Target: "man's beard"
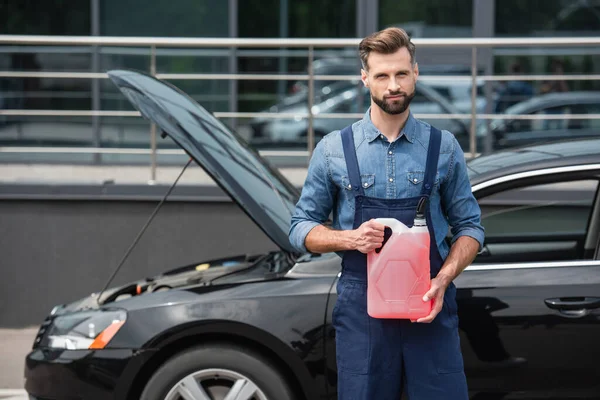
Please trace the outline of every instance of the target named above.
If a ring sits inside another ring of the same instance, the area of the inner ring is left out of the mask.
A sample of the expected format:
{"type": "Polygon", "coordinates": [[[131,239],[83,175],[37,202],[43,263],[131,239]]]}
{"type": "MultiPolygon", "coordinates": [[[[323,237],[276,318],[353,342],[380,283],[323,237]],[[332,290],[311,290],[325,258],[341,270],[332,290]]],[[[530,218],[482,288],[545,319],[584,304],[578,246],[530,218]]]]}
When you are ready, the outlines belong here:
{"type": "Polygon", "coordinates": [[[391,102],[387,102],[385,98],[376,98],[371,92],[371,97],[375,104],[377,104],[382,110],[388,114],[393,115],[401,114],[406,111],[415,95],[415,89],[410,95],[404,92],[397,92],[391,93],[387,96],[393,96],[400,95],[401,97],[391,102]]]}

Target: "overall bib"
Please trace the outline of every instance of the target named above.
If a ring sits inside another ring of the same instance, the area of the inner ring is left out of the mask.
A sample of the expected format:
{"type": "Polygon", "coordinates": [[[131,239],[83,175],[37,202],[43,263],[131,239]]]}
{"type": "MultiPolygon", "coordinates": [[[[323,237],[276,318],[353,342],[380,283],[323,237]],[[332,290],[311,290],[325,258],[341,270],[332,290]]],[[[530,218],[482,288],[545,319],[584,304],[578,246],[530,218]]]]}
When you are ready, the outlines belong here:
{"type": "MultiPolygon", "coordinates": [[[[400,400],[404,384],[410,400],[461,400],[468,399],[466,378],[464,372],[458,329],[457,307],[455,298],[456,288],[453,283],[447,288],[442,309],[431,323],[413,323],[409,320],[372,318],[367,313],[367,266],[366,255],[358,251],[346,251],[342,261],[342,273],[337,285],[338,298],[333,311],[333,325],[336,331],[336,338],[338,377],[338,400],[400,400]]],[[[441,139],[441,131],[432,127],[427,156],[425,175],[420,196],[401,199],[385,199],[364,196],[352,129],[348,127],[341,132],[344,153],[351,187],[355,195],[355,213],[353,227],[357,228],[364,222],[374,218],[395,218],[409,227],[413,225],[419,200],[423,197],[430,198],[437,170],[441,139]]],[[[435,277],[443,264],[436,242],[431,219],[430,206],[427,200],[426,219],[431,238],[430,250],[431,278],[435,277]]]]}

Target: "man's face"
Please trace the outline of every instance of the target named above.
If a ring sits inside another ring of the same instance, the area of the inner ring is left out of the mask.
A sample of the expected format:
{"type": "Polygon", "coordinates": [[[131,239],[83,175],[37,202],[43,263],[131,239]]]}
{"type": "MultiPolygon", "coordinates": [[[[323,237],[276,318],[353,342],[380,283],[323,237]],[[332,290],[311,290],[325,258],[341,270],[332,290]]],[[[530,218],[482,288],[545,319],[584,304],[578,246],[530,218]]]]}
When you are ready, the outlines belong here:
{"type": "Polygon", "coordinates": [[[392,54],[384,54],[371,52],[368,58],[368,71],[362,70],[361,73],[362,80],[366,87],[370,89],[371,97],[374,103],[378,106],[385,112],[392,115],[400,114],[406,111],[415,94],[415,87],[418,76],[418,67],[415,63],[413,67],[408,49],[404,47],[392,54]]]}

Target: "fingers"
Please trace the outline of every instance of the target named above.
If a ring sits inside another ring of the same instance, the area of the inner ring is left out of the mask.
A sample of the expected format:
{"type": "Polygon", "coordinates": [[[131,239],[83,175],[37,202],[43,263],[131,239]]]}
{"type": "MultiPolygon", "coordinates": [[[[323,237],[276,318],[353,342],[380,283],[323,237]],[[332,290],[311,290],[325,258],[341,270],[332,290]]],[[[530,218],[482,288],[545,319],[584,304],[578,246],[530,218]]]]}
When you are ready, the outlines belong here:
{"type": "Polygon", "coordinates": [[[436,312],[432,311],[432,312],[429,316],[422,318],[419,319],[415,322],[420,323],[431,323],[435,318],[439,312],[436,312]]]}
{"type": "Polygon", "coordinates": [[[444,300],[443,299],[443,294],[445,291],[445,286],[441,285],[439,279],[435,278],[431,280],[431,285],[429,291],[424,295],[423,300],[424,301],[428,301],[430,300],[438,297],[438,293],[440,292],[442,293],[440,301],[444,300]]]}
{"type": "Polygon", "coordinates": [[[384,236],[383,232],[378,231],[368,227],[364,227],[362,233],[362,239],[368,243],[377,244],[381,245],[383,242],[384,236]]]}
{"type": "Polygon", "coordinates": [[[370,220],[365,222],[364,222],[361,227],[365,233],[371,236],[380,237],[384,238],[383,237],[385,230],[385,225],[380,224],[379,222],[375,222],[374,220],[370,220]]]}
{"type": "MultiPolygon", "coordinates": [[[[421,318],[416,320],[417,323],[431,323],[439,313],[442,309],[443,305],[443,296],[444,298],[443,292],[440,296],[435,296],[435,294],[430,294],[437,292],[437,288],[434,290],[430,290],[424,297],[424,298],[430,295],[429,298],[434,298],[434,302],[432,310],[428,316],[421,318]]],[[[414,319],[410,321],[415,322],[414,319]]],[[[427,299],[423,301],[428,301],[427,299]]]]}
{"type": "Polygon", "coordinates": [[[435,298],[437,294],[438,288],[434,287],[433,287],[424,295],[423,300],[425,302],[429,301],[431,299],[435,298]]]}
{"type": "Polygon", "coordinates": [[[359,248],[358,250],[365,254],[370,252],[382,246],[382,240],[375,240],[373,241],[369,241],[360,247],[359,248]]]}
{"type": "Polygon", "coordinates": [[[371,219],[363,223],[364,228],[369,228],[375,231],[380,232],[382,236],[383,236],[385,229],[385,225],[375,221],[376,220],[371,219]]]}
{"type": "Polygon", "coordinates": [[[379,238],[383,239],[384,235],[384,231],[382,229],[381,231],[368,226],[364,226],[366,227],[363,227],[363,233],[368,236],[379,238]]]}
{"type": "Polygon", "coordinates": [[[358,236],[358,250],[364,253],[368,253],[376,249],[381,247],[383,242],[384,236],[384,232],[385,226],[372,220],[364,222],[357,230],[358,236]]]}
{"type": "Polygon", "coordinates": [[[440,303],[442,303],[436,301],[436,305],[434,305],[430,314],[426,317],[420,318],[415,321],[418,323],[431,323],[439,313],[440,312],[442,307],[440,303]]]}

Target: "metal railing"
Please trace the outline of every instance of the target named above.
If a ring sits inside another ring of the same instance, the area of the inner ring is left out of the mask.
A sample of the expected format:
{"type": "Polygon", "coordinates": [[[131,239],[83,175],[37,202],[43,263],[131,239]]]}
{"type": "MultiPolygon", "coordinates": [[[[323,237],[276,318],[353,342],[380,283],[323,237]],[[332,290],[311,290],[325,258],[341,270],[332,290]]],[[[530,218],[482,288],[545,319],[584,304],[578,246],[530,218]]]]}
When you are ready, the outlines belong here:
{"type": "MultiPolygon", "coordinates": [[[[308,119],[307,148],[305,152],[291,151],[262,151],[263,155],[310,155],[315,145],[313,105],[315,80],[356,80],[359,76],[337,75],[314,75],[313,65],[316,49],[357,48],[361,39],[274,39],[208,38],[122,37],[92,36],[34,36],[0,35],[0,45],[19,46],[114,46],[130,48],[149,48],[150,61],[149,70],[152,75],[162,79],[197,80],[295,80],[308,82],[307,113],[219,112],[212,113],[218,118],[251,118],[255,117],[278,118],[302,117],[308,119]],[[307,50],[307,74],[235,74],[157,73],[156,55],[159,48],[192,48],[196,49],[217,48],[237,49],[244,48],[277,48],[281,49],[300,48],[307,50]]],[[[508,38],[412,39],[418,49],[429,48],[456,48],[471,49],[471,76],[449,75],[421,76],[420,80],[433,82],[442,80],[471,81],[471,112],[455,114],[421,114],[416,117],[439,118],[456,118],[471,119],[469,149],[471,158],[476,156],[476,119],[600,119],[600,114],[534,115],[478,114],[476,109],[477,87],[478,79],[485,82],[517,80],[537,81],[546,80],[600,80],[600,75],[539,75],[478,75],[478,49],[484,48],[545,47],[561,47],[571,49],[575,47],[586,47],[597,48],[600,44],[600,37],[554,37],[550,38],[508,38]]],[[[153,123],[150,131],[151,149],[108,149],[96,147],[58,149],[22,147],[0,147],[0,152],[39,152],[108,153],[151,154],[151,180],[156,179],[156,154],[172,154],[173,150],[157,149],[156,140],[156,129],[153,123]]],[[[126,117],[139,116],[139,112],[110,110],[39,110],[8,109],[0,111],[0,116],[55,116],[126,117]]],[[[108,74],[100,72],[48,72],[26,71],[0,71],[0,78],[46,78],[69,79],[108,79],[108,74]]],[[[318,118],[361,118],[364,114],[352,113],[319,113],[318,118]]]]}

